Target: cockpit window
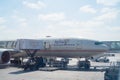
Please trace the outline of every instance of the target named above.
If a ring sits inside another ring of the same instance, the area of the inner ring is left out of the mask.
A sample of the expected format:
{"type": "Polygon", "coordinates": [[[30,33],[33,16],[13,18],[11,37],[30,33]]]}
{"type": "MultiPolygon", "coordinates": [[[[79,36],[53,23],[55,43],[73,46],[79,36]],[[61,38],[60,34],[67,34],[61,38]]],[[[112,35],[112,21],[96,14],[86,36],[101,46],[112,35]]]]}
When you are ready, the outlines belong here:
{"type": "Polygon", "coordinates": [[[103,44],[103,42],[95,42],[95,45],[99,45],[103,44]]]}

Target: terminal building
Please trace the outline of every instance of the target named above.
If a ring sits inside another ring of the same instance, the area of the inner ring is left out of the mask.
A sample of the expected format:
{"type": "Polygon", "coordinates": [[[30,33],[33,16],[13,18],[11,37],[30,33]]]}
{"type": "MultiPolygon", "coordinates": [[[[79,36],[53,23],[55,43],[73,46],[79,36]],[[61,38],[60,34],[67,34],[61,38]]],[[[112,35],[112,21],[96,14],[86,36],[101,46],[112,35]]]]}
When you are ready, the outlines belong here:
{"type": "Polygon", "coordinates": [[[103,43],[107,45],[109,48],[110,52],[120,52],[120,41],[103,41],[103,43]]]}

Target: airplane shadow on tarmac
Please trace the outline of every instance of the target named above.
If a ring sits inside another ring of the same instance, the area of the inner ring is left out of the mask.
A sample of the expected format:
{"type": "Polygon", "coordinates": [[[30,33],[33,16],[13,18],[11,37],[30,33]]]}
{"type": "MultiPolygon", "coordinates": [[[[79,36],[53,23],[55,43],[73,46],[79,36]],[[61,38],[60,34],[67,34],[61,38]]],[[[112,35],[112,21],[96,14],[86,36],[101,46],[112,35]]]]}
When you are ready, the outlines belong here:
{"type": "Polygon", "coordinates": [[[89,70],[81,69],[64,69],[62,70],[71,71],[78,71],[91,72],[102,72],[106,70],[102,69],[87,69],[89,70]]]}
{"type": "Polygon", "coordinates": [[[52,69],[48,70],[43,69],[45,70],[38,69],[40,70],[32,70],[34,71],[26,70],[27,71],[21,70],[13,72],[8,73],[10,74],[22,74],[32,72],[38,71],[42,71],[51,72],[59,70],[64,71],[80,71],[84,72],[82,71],[87,72],[102,72],[106,70],[102,69],[87,69],[89,70],[81,69],[70,68],[66,69],[60,69],[50,70],[52,69]]]}
{"type": "MultiPolygon", "coordinates": [[[[30,72],[34,72],[32,71],[28,71],[21,70],[17,71],[8,73],[11,74],[21,74],[30,72]]],[[[36,71],[35,69],[34,71],[36,71]]]]}

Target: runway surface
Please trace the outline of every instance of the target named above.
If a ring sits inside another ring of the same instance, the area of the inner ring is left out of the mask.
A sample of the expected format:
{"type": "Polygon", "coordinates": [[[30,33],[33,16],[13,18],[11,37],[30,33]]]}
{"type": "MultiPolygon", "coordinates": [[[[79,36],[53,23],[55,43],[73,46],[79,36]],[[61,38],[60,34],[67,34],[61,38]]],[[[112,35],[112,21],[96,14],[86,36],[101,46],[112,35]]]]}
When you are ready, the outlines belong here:
{"type": "Polygon", "coordinates": [[[25,72],[20,69],[14,68],[6,68],[8,69],[3,70],[5,69],[0,70],[0,80],[105,80],[103,79],[104,75],[103,77],[104,72],[100,72],[92,71],[91,72],[85,71],[68,71],[60,70],[49,72],[51,71],[37,71],[29,72],[25,72]]]}
{"type": "MultiPolygon", "coordinates": [[[[0,69],[0,80],[104,80],[104,71],[98,70],[92,70],[92,69],[88,71],[80,70],[64,70],[48,71],[40,71],[42,70],[34,71],[24,71],[20,68],[10,67],[4,69],[0,69]]],[[[92,66],[107,66],[110,64],[108,63],[102,63],[92,62],[92,66]]],[[[116,56],[114,57],[110,57],[112,61],[113,60],[114,61],[120,59],[120,54],[116,54],[116,56]]],[[[77,60],[72,60],[70,65],[69,63],[69,66],[74,65],[75,65],[75,61],[77,60]]]]}

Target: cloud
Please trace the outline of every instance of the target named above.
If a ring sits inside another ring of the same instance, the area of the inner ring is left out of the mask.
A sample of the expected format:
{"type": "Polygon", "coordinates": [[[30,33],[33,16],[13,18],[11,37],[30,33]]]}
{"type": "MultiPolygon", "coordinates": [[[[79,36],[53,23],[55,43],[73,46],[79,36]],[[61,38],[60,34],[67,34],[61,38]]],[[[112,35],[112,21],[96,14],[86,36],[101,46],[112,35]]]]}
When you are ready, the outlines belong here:
{"type": "Polygon", "coordinates": [[[3,34],[2,38],[0,38],[1,39],[3,40],[6,39],[8,40],[21,38],[26,37],[27,39],[27,36],[32,35],[29,33],[33,30],[29,28],[27,21],[27,19],[23,17],[16,15],[14,15],[12,16],[8,19],[7,18],[8,22],[8,23],[4,25],[0,25],[0,30],[1,32],[0,33],[3,34]]]}
{"type": "Polygon", "coordinates": [[[6,20],[2,17],[0,17],[0,32],[1,32],[7,27],[5,26],[6,24],[5,25],[6,20]]]}
{"type": "Polygon", "coordinates": [[[4,30],[6,27],[7,26],[0,25],[0,31],[4,30]]]}
{"type": "Polygon", "coordinates": [[[46,4],[40,1],[34,2],[23,1],[23,5],[24,5],[29,8],[34,9],[40,9],[46,7],[46,4]]]}
{"type": "Polygon", "coordinates": [[[98,20],[103,22],[106,23],[104,22],[109,22],[117,20],[119,18],[120,10],[119,10],[115,8],[107,7],[103,7],[100,11],[100,15],[99,15],[95,17],[94,16],[94,20],[98,20]]]}
{"type": "Polygon", "coordinates": [[[117,26],[113,27],[108,27],[109,30],[114,31],[120,31],[120,26],[117,26]]]}
{"type": "Polygon", "coordinates": [[[89,5],[85,5],[85,6],[80,7],[80,11],[88,13],[96,13],[96,10],[89,5]]]}
{"type": "Polygon", "coordinates": [[[114,6],[119,3],[120,3],[120,0],[97,0],[98,5],[99,4],[102,4],[106,6],[114,6]]]}
{"type": "Polygon", "coordinates": [[[61,26],[67,27],[68,28],[69,26],[70,30],[72,28],[82,28],[80,29],[87,28],[85,29],[93,27],[95,28],[95,27],[105,24],[101,21],[90,20],[86,21],[69,21],[65,20],[63,21],[62,21],[58,23],[57,24],[61,26]]]}
{"type": "Polygon", "coordinates": [[[12,17],[15,21],[17,24],[18,25],[23,26],[27,26],[28,25],[27,20],[28,19],[15,15],[12,16],[12,17]]]}
{"type": "Polygon", "coordinates": [[[54,23],[53,25],[53,23],[49,24],[46,30],[49,31],[46,33],[50,33],[50,36],[56,36],[60,37],[58,36],[67,37],[77,37],[82,38],[80,37],[88,38],[86,37],[92,38],[94,38],[89,36],[93,36],[97,34],[95,32],[99,30],[97,29],[101,30],[101,26],[102,26],[105,24],[100,21],[93,21],[95,20],[87,21],[74,21],[68,20],[70,21],[66,20],[63,20],[65,21],[59,21],[58,23],[54,23]]]}
{"type": "Polygon", "coordinates": [[[58,21],[66,19],[65,18],[65,17],[64,13],[52,13],[50,14],[39,14],[39,16],[38,16],[40,20],[47,21],[58,21]]]}
{"type": "Polygon", "coordinates": [[[6,22],[6,20],[2,17],[0,17],[0,24],[2,24],[6,22]]]}
{"type": "MultiPolygon", "coordinates": [[[[53,7],[57,5],[58,5],[58,3],[59,2],[54,3],[50,3],[45,0],[22,0],[22,6],[17,4],[20,2],[11,3],[10,5],[12,4],[17,5],[14,11],[12,7],[8,9],[10,10],[7,10],[12,12],[8,13],[5,14],[1,12],[0,23],[0,34],[2,35],[0,38],[1,39],[9,39],[28,38],[38,38],[47,36],[60,37],[80,37],[93,39],[97,39],[101,40],[104,39],[109,40],[116,39],[116,40],[120,39],[119,35],[120,33],[120,28],[119,23],[120,17],[119,12],[119,5],[115,6],[111,6],[112,5],[115,5],[119,2],[114,3],[114,2],[110,4],[111,1],[114,1],[112,0],[106,0],[104,3],[103,0],[97,0],[98,2],[97,1],[98,5],[94,4],[85,3],[89,5],[85,5],[80,7],[79,5],[76,6],[73,6],[65,4],[69,7],[69,9],[74,8],[74,14],[69,12],[69,10],[65,8],[63,7],[65,6],[58,6],[62,8],[62,10],[61,12],[57,12],[58,7],[53,7]],[[76,13],[75,8],[78,6],[79,6],[79,9],[80,13],[76,13]],[[23,8],[31,9],[29,11],[25,9],[23,8]],[[41,10],[39,9],[44,9],[42,8],[46,8],[46,10],[41,10]],[[45,7],[49,5],[49,9],[45,7]],[[31,10],[38,10],[34,12],[32,11],[31,10]],[[103,6],[105,5],[110,5],[110,6],[103,6]],[[69,13],[69,15],[67,15],[68,13],[69,13]],[[27,14],[30,13],[32,14],[27,14]],[[91,14],[93,15],[88,15],[91,14]],[[87,13],[87,17],[86,15],[87,13]]],[[[1,5],[1,6],[4,10],[5,7],[1,5]]],[[[63,2],[59,1],[61,2],[59,4],[63,2]]]]}
{"type": "Polygon", "coordinates": [[[103,9],[102,7],[101,13],[114,12],[116,12],[118,10],[114,8],[104,7],[103,9]]]}
{"type": "Polygon", "coordinates": [[[102,12],[101,10],[102,14],[94,18],[95,20],[106,21],[111,21],[117,19],[119,12],[120,11],[115,10],[111,10],[108,8],[104,8],[103,10],[102,8],[102,12]],[[105,11],[106,10],[108,11],[105,11]]]}

